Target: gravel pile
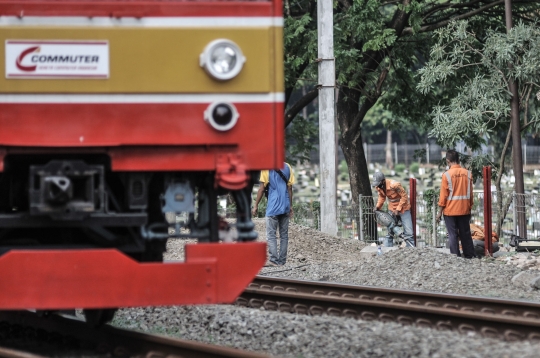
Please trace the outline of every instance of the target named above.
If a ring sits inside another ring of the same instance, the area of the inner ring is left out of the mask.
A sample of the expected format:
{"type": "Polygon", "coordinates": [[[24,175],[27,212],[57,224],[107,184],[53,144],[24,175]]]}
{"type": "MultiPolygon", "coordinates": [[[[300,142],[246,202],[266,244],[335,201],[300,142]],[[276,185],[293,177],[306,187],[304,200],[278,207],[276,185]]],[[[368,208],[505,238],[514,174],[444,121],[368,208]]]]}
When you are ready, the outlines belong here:
{"type": "MultiPolygon", "coordinates": [[[[330,263],[318,263],[287,271],[266,269],[262,271],[266,275],[295,278],[310,280],[330,281],[361,285],[380,286],[391,288],[406,289],[507,298],[540,300],[540,291],[514,285],[511,279],[522,271],[513,265],[508,265],[503,261],[498,261],[491,259],[476,259],[468,260],[427,248],[423,249],[408,249],[404,248],[388,252],[381,256],[373,256],[366,259],[360,259],[352,254],[348,262],[330,263]]],[[[539,271],[534,271],[536,276],[540,276],[539,271]]]]}
{"type": "MultiPolygon", "coordinates": [[[[283,357],[507,357],[537,357],[540,345],[529,342],[511,343],[450,332],[403,326],[391,323],[369,322],[326,316],[314,317],[229,306],[200,306],[196,307],[165,307],[121,310],[115,318],[114,324],[135,329],[261,352],[283,357]]],[[[363,257],[359,254],[363,244],[355,240],[336,238],[291,223],[288,262],[284,267],[264,267],[260,274],[275,276],[397,288],[520,299],[540,300],[539,290],[532,283],[540,273],[535,270],[522,271],[531,265],[517,267],[509,262],[517,260],[509,256],[500,260],[486,259],[467,260],[430,249],[400,249],[388,252],[383,255],[363,257]]],[[[166,259],[183,259],[183,241],[178,240],[169,242],[166,259]]],[[[256,220],[260,240],[265,240],[264,220],[256,220]]]]}
{"type": "MultiPolygon", "coordinates": [[[[310,228],[290,223],[289,226],[289,236],[287,262],[286,266],[293,266],[297,265],[330,262],[336,263],[345,261],[349,261],[353,257],[358,257],[359,252],[365,247],[365,244],[357,240],[338,238],[310,228]]],[[[259,235],[258,241],[266,241],[266,228],[264,219],[254,219],[255,228],[259,235]]]]}
{"type": "MultiPolygon", "coordinates": [[[[365,244],[357,240],[337,238],[332,236],[310,228],[290,223],[289,229],[288,253],[286,266],[292,266],[310,263],[338,262],[349,261],[351,257],[358,257],[358,254],[365,244]]],[[[166,260],[184,260],[184,245],[187,243],[195,243],[197,240],[169,240],[167,246],[166,260]]],[[[266,238],[265,219],[254,219],[255,228],[259,235],[258,240],[266,242],[266,238]]]]}
{"type": "Polygon", "coordinates": [[[514,265],[518,268],[527,270],[540,270],[540,254],[536,252],[529,253],[527,252],[503,252],[496,260],[501,261],[509,265],[514,265]]]}

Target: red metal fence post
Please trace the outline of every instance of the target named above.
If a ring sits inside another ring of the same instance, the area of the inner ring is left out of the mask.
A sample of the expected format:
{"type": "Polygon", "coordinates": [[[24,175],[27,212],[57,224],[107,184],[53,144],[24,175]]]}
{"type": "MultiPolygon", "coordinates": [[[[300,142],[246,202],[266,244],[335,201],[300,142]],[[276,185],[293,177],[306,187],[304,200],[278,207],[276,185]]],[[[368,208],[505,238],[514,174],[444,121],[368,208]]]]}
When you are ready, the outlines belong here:
{"type": "Polygon", "coordinates": [[[491,166],[485,166],[483,169],[483,177],[484,199],[484,236],[485,256],[492,256],[493,252],[492,243],[492,207],[491,184],[491,166]]]}
{"type": "Polygon", "coordinates": [[[410,198],[411,210],[410,208],[411,214],[412,224],[413,236],[415,247],[417,246],[416,229],[416,179],[414,178],[410,178],[409,182],[410,186],[410,192],[409,194],[410,198]]]}

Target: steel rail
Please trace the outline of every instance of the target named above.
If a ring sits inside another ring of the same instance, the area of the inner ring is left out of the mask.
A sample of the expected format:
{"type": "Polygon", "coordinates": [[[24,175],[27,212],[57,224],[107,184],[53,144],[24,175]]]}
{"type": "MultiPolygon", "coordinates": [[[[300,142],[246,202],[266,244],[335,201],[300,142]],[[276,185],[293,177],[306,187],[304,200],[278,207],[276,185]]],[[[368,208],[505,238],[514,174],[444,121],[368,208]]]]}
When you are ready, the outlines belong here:
{"type": "Polygon", "coordinates": [[[0,357],[5,358],[46,358],[45,356],[37,355],[18,350],[0,347],[0,357]]]}
{"type": "Polygon", "coordinates": [[[540,304],[532,302],[425,292],[338,284],[257,276],[237,301],[238,305],[288,312],[316,315],[324,314],[351,317],[367,320],[379,320],[387,322],[395,322],[439,329],[449,329],[461,332],[475,332],[486,337],[502,338],[510,341],[527,339],[532,340],[540,340],[540,304]]]}
{"type": "MultiPolygon", "coordinates": [[[[171,356],[186,358],[219,357],[227,358],[238,357],[246,358],[251,357],[262,358],[270,356],[263,354],[196,342],[170,338],[121,329],[110,326],[105,326],[98,328],[94,328],[88,325],[83,321],[54,315],[43,316],[27,311],[0,311],[0,322],[22,327],[51,332],[80,340],[86,344],[89,342],[98,343],[100,351],[104,350],[125,356],[167,357],[171,356]]],[[[0,357],[10,357],[9,353],[3,356],[0,349],[0,357]]]]}

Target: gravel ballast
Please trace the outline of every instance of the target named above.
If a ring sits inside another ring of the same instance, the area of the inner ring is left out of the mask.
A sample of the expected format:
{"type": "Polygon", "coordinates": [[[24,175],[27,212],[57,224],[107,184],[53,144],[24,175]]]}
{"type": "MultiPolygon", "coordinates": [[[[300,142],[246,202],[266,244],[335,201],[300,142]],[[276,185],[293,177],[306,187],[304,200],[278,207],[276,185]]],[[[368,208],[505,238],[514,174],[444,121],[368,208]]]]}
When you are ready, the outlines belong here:
{"type": "MultiPolygon", "coordinates": [[[[312,317],[231,306],[206,306],[141,308],[120,310],[115,316],[115,325],[211,343],[262,352],[285,357],[537,357],[540,344],[529,342],[510,343],[447,331],[439,331],[390,323],[372,322],[328,316],[312,317]]],[[[274,276],[427,291],[518,299],[539,300],[540,291],[527,284],[539,271],[526,271],[527,277],[511,280],[524,270],[512,264],[512,259],[480,259],[467,260],[431,249],[400,249],[361,259],[359,253],[364,244],[356,240],[331,237],[311,229],[291,224],[289,234],[289,252],[287,264],[281,267],[264,267],[261,274],[274,276]]],[[[183,257],[183,241],[170,241],[166,259],[179,259],[183,257]]],[[[265,240],[264,219],[258,219],[255,224],[261,240],[265,240]]],[[[532,255],[527,260],[536,260],[532,255]]]]}
{"type": "Polygon", "coordinates": [[[392,323],[370,322],[352,319],[324,316],[314,317],[229,306],[192,306],[188,307],[168,307],[122,310],[115,316],[115,324],[128,328],[163,334],[184,339],[193,340],[241,349],[262,352],[281,357],[456,357],[537,357],[540,345],[528,342],[510,343],[447,331],[441,331],[400,325],[392,323]]]}

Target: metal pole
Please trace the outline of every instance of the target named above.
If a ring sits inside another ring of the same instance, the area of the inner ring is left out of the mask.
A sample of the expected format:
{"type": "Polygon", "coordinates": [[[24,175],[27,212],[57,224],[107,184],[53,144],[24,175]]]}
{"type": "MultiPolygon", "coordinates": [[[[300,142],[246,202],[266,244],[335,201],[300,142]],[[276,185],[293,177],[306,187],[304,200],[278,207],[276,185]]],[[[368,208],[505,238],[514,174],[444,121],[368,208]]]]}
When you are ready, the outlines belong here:
{"type": "Polygon", "coordinates": [[[367,144],[365,141],[363,144],[364,153],[366,160],[366,161],[369,165],[368,155],[367,148],[367,144]]]}
{"type": "Polygon", "coordinates": [[[360,193],[359,198],[359,239],[362,241],[364,241],[364,229],[363,210],[363,201],[362,199],[363,197],[360,193]]]}
{"type": "Polygon", "coordinates": [[[405,141],[404,145],[405,161],[405,165],[408,166],[408,151],[407,144],[405,141]]]}
{"type": "Polygon", "coordinates": [[[432,234],[433,246],[436,247],[437,245],[437,229],[436,214],[438,206],[438,205],[437,201],[434,200],[432,206],[433,204],[432,213],[432,234]]]}
{"type": "Polygon", "coordinates": [[[397,166],[398,162],[398,155],[397,146],[397,142],[394,142],[394,149],[395,163],[397,166]]]}
{"type": "Polygon", "coordinates": [[[513,205],[513,226],[514,234],[518,236],[519,236],[518,228],[517,211],[517,198],[515,190],[512,194],[513,198],[512,207],[513,205]]]}
{"type": "Polygon", "coordinates": [[[484,203],[484,237],[485,257],[492,256],[493,252],[492,243],[492,208],[491,185],[491,167],[486,165],[483,169],[484,203]]]}
{"type": "Polygon", "coordinates": [[[413,232],[413,236],[415,247],[417,247],[416,228],[416,214],[417,210],[416,195],[416,179],[414,178],[410,178],[409,181],[410,201],[411,207],[410,212],[411,210],[412,228],[413,232]]]}
{"type": "MultiPolygon", "coordinates": [[[[521,141],[521,128],[519,114],[519,106],[518,87],[516,82],[509,78],[509,89],[512,96],[511,101],[511,132],[513,146],[512,155],[513,166],[515,181],[515,190],[517,194],[524,194],[523,161],[521,141]]],[[[512,0],[505,0],[505,18],[507,33],[509,33],[513,25],[512,22],[512,0]]],[[[525,212],[519,212],[517,219],[517,227],[519,232],[516,234],[523,238],[527,237],[525,218],[525,212]]],[[[510,64],[508,69],[512,70],[512,64],[510,64]]]]}
{"type": "Polygon", "coordinates": [[[429,143],[426,143],[426,164],[429,164],[430,162],[430,152],[429,143]]]}
{"type": "Polygon", "coordinates": [[[334,111],[335,109],[335,68],[333,42],[333,5],[332,0],[321,0],[317,2],[318,48],[319,107],[320,151],[321,219],[321,231],[334,236],[337,232],[336,197],[336,152],[334,111]]]}

